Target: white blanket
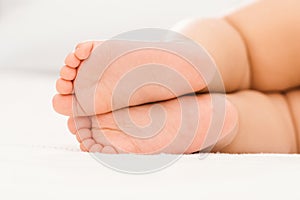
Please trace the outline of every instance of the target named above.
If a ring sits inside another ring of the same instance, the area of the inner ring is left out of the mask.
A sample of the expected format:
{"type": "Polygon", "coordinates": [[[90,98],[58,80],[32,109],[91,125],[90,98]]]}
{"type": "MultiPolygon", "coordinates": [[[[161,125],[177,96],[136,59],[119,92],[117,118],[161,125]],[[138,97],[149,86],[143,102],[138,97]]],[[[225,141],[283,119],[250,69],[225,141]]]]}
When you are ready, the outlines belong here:
{"type": "MultiPolygon", "coordinates": [[[[213,154],[203,157],[196,155],[187,155],[182,157],[170,167],[151,174],[133,175],[117,172],[104,166],[91,157],[88,153],[83,153],[79,151],[76,140],[73,135],[69,134],[66,128],[66,120],[54,112],[51,107],[51,98],[54,93],[55,77],[37,73],[33,74],[1,70],[0,75],[0,89],[1,93],[0,106],[0,122],[1,126],[0,137],[0,199],[7,199],[123,199],[268,199],[299,199],[300,161],[300,155],[288,155],[266,154],[242,155],[213,154]]],[[[113,155],[121,160],[124,155],[113,155]]]]}

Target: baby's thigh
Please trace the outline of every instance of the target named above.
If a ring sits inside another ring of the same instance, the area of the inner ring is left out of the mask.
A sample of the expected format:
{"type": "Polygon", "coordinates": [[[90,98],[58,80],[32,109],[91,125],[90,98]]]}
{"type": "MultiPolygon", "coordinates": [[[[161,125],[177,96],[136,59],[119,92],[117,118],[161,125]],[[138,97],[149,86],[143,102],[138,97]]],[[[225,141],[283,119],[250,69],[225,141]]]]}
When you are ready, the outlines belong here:
{"type": "Polygon", "coordinates": [[[263,93],[252,90],[246,90],[226,95],[227,97],[237,108],[239,116],[238,130],[233,140],[228,146],[221,150],[221,152],[232,153],[297,153],[297,148],[296,135],[292,116],[290,110],[286,95],[279,93],[263,93]]]}
{"type": "Polygon", "coordinates": [[[290,110],[293,120],[295,128],[296,134],[297,132],[298,148],[298,154],[300,151],[300,88],[293,90],[288,92],[286,96],[288,101],[290,110]]]}

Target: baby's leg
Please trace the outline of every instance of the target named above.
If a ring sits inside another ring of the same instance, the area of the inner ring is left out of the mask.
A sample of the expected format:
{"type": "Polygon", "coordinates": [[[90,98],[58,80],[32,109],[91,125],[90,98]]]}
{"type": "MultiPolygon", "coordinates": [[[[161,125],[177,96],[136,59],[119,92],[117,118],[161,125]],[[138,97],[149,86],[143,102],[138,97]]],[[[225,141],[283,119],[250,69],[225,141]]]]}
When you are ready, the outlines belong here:
{"type": "Polygon", "coordinates": [[[180,23],[173,29],[188,36],[203,45],[212,55],[216,61],[221,73],[226,87],[226,91],[231,91],[248,88],[264,91],[278,91],[300,86],[300,58],[299,54],[300,50],[300,0],[290,0],[286,1],[278,0],[262,0],[230,14],[222,19],[194,20],[180,23]]]}
{"type": "Polygon", "coordinates": [[[300,151],[300,89],[295,89],[297,90],[290,91],[286,94],[287,98],[287,100],[289,104],[290,111],[293,119],[294,127],[295,125],[295,130],[297,133],[297,139],[296,137],[298,144],[298,154],[300,151]]]}
{"type": "MultiPolygon", "coordinates": [[[[198,120],[200,125],[194,135],[190,128],[184,131],[178,131],[181,126],[181,106],[185,105],[193,110],[195,109],[191,103],[191,97],[187,96],[176,99],[153,104],[149,104],[122,109],[111,113],[87,117],[83,117],[69,120],[69,128],[72,133],[76,134],[78,140],[81,144],[81,148],[85,151],[111,153],[144,153],[148,154],[157,153],[190,153],[203,150],[206,139],[211,138],[208,134],[208,128],[211,123],[210,119],[214,113],[210,98],[208,94],[200,94],[197,98],[197,103],[201,112],[199,117],[195,117],[193,112],[189,112],[189,119],[198,120]],[[113,115],[123,115],[128,111],[133,122],[141,127],[149,123],[149,117],[155,116],[155,119],[166,119],[162,129],[156,129],[152,121],[149,127],[155,128],[148,132],[154,135],[149,138],[145,130],[135,132],[135,126],[130,125],[126,120],[120,120],[117,122],[113,115]],[[160,112],[160,109],[152,109],[151,115],[146,115],[154,105],[161,105],[165,112],[160,112]],[[177,142],[172,138],[180,138],[177,142]],[[183,104],[179,105],[179,99],[183,104]],[[160,130],[156,133],[154,130],[160,130]]],[[[293,125],[293,120],[300,125],[299,116],[300,105],[296,102],[300,100],[300,90],[292,92],[284,95],[277,93],[267,95],[256,91],[247,90],[240,92],[234,93],[227,96],[225,122],[219,138],[210,142],[217,142],[213,151],[219,151],[227,153],[295,153],[298,151],[296,129],[293,125]]],[[[184,124],[187,127],[194,127],[193,120],[190,120],[184,124]]]]}
{"type": "Polygon", "coordinates": [[[239,119],[239,126],[237,134],[232,143],[220,151],[230,153],[257,153],[261,152],[270,153],[296,153],[299,146],[297,139],[297,124],[298,126],[298,131],[300,127],[300,114],[299,116],[300,107],[299,103],[300,97],[300,90],[287,93],[287,94],[276,93],[270,94],[265,94],[255,91],[248,90],[235,93],[228,95],[228,99],[235,105],[238,111],[239,119]]]}

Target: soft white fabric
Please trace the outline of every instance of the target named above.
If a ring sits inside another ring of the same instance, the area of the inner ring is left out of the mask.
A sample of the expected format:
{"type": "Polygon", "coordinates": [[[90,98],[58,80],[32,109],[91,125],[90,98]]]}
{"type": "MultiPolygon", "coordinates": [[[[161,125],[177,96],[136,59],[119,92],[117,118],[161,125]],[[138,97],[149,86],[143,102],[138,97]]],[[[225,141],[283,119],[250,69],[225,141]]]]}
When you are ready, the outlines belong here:
{"type": "Polygon", "coordinates": [[[0,104],[0,122],[1,126],[0,137],[0,199],[72,199],[118,199],[217,199],[273,199],[299,199],[300,161],[300,155],[259,155],[240,155],[212,154],[199,160],[199,155],[188,155],[184,156],[171,166],[161,171],[152,174],[140,175],[123,174],[110,169],[95,161],[89,154],[79,152],[76,139],[67,131],[65,118],[55,113],[51,107],[51,98],[54,93],[55,77],[36,73],[22,73],[15,71],[8,71],[0,70],[0,89],[1,93],[0,104]]]}
{"type": "Polygon", "coordinates": [[[0,0],[0,68],[8,68],[15,67],[40,69],[45,68],[52,69],[57,68],[61,65],[64,58],[68,52],[73,50],[75,44],[82,41],[96,39],[96,40],[107,39],[126,31],[130,31],[136,29],[151,27],[160,28],[169,28],[179,21],[186,18],[219,15],[243,3],[251,1],[252,0],[191,0],[187,1],[157,0],[85,0],[0,0]]]}
{"type": "Polygon", "coordinates": [[[0,175],[1,198],[6,199],[78,199],[82,200],[93,199],[166,199],[208,199],[212,200],[229,199],[237,200],[242,199],[248,200],[259,199],[265,199],[280,200],[284,199],[295,200],[300,198],[299,190],[300,166],[300,156],[290,155],[232,155],[220,154],[210,155],[204,159],[198,159],[197,155],[184,157],[167,169],[152,174],[138,175],[123,174],[106,168],[97,162],[86,153],[70,152],[60,149],[29,147],[9,147],[1,146],[0,153],[1,170],[0,175]]]}

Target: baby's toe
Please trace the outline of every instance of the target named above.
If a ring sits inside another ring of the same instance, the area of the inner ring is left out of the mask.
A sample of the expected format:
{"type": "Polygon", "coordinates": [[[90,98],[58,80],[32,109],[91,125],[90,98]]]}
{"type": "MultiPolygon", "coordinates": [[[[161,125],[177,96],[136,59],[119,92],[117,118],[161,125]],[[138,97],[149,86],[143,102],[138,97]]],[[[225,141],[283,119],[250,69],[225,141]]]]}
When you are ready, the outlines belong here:
{"type": "Polygon", "coordinates": [[[89,150],[89,152],[93,153],[98,152],[102,152],[103,146],[99,144],[94,144],[94,146],[93,144],[89,150]]]}
{"type": "Polygon", "coordinates": [[[95,144],[97,143],[92,139],[85,139],[87,140],[83,140],[80,145],[81,150],[85,151],[89,151],[91,147],[95,144]]]}
{"type": "Polygon", "coordinates": [[[63,66],[60,72],[61,79],[62,77],[65,80],[69,80],[71,81],[75,79],[77,71],[76,69],[66,66],[63,66]]]}
{"type": "Polygon", "coordinates": [[[73,114],[72,110],[73,112],[72,105],[73,99],[72,95],[62,95],[58,94],[53,97],[53,107],[55,110],[57,112],[63,115],[70,116],[74,115],[73,114]]]}
{"type": "Polygon", "coordinates": [[[73,88],[73,83],[70,81],[69,81],[62,79],[58,79],[56,83],[56,89],[58,93],[63,94],[72,94],[73,88]]]}
{"type": "Polygon", "coordinates": [[[93,48],[93,42],[87,42],[83,43],[77,46],[75,51],[75,55],[78,59],[83,60],[88,58],[91,53],[91,52],[93,48]]]}
{"type": "Polygon", "coordinates": [[[91,127],[91,122],[89,118],[87,117],[75,117],[77,118],[70,117],[68,120],[68,127],[71,133],[75,134],[78,131],[76,130],[85,129],[90,129],[91,127]]]}
{"type": "Polygon", "coordinates": [[[111,146],[105,146],[104,148],[103,146],[102,153],[111,154],[117,154],[118,152],[111,146]]]}
{"type": "Polygon", "coordinates": [[[81,129],[76,132],[76,137],[79,142],[81,142],[87,139],[91,139],[92,138],[92,134],[90,129],[86,128],[82,129],[81,129]]]}
{"type": "Polygon", "coordinates": [[[65,64],[70,67],[73,68],[77,68],[80,64],[80,60],[76,57],[74,53],[70,53],[66,58],[65,60],[65,64]]]}

